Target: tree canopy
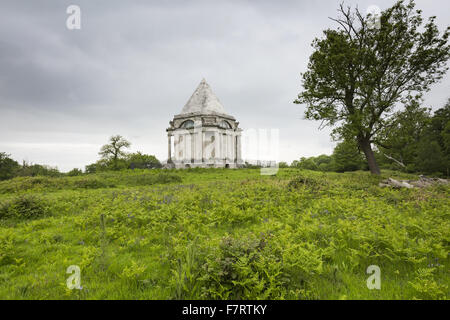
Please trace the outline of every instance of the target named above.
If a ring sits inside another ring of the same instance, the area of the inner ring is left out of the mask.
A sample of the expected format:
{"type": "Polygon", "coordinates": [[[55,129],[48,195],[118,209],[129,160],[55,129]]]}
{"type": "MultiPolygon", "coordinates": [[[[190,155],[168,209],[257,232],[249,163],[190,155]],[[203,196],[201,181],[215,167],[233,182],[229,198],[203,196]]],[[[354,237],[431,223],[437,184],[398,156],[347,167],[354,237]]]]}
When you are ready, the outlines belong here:
{"type": "Polygon", "coordinates": [[[315,50],[310,57],[307,70],[302,76],[304,89],[293,103],[306,104],[305,118],[322,121],[322,126],[330,126],[334,128],[332,134],[335,139],[354,140],[365,155],[370,171],[376,174],[380,173],[371,144],[378,145],[381,131],[392,118],[398,104],[411,105],[416,101],[420,101],[423,93],[429,90],[432,84],[440,80],[447,70],[446,63],[450,56],[448,41],[450,27],[441,34],[436,25],[434,16],[424,23],[420,10],[415,10],[415,4],[412,0],[407,4],[401,1],[381,13],[379,26],[375,27],[371,24],[373,16],[363,16],[358,9],[352,10],[341,5],[339,9],[340,17],[334,20],[338,25],[337,30],[329,29],[325,30],[323,39],[316,38],[312,45],[315,50]]]}
{"type": "Polygon", "coordinates": [[[14,160],[10,158],[10,155],[5,153],[6,152],[0,152],[0,181],[13,178],[16,174],[20,167],[18,163],[14,160]]]}
{"type": "Polygon", "coordinates": [[[132,144],[120,135],[115,135],[110,137],[109,144],[103,145],[99,153],[104,160],[108,160],[112,161],[114,167],[118,168],[118,160],[126,155],[124,151],[125,148],[129,148],[132,144]]]}

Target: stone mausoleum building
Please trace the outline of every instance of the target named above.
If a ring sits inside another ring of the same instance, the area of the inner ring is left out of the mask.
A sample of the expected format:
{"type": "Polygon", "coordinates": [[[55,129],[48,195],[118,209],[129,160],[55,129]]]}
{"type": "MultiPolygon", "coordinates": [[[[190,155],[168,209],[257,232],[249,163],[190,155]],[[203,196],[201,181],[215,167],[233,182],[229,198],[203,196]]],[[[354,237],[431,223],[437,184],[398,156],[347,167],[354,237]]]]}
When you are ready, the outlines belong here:
{"type": "Polygon", "coordinates": [[[226,114],[224,108],[216,96],[212,91],[208,83],[203,79],[198,86],[182,110],[180,114],[174,116],[173,120],[169,122],[171,127],[167,128],[168,138],[168,159],[167,164],[170,167],[181,168],[200,167],[231,168],[236,168],[242,165],[241,152],[241,130],[238,126],[239,124],[233,116],[226,114]]]}

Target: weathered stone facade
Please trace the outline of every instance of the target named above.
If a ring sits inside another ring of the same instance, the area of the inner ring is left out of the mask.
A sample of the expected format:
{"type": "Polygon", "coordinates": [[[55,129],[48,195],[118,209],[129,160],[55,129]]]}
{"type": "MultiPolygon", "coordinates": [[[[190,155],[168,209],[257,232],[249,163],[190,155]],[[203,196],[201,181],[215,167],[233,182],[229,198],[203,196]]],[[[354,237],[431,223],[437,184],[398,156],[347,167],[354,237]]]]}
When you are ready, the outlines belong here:
{"type": "Polygon", "coordinates": [[[217,167],[235,168],[242,165],[241,148],[241,130],[238,126],[239,124],[234,117],[226,114],[222,105],[204,79],[203,79],[179,115],[175,115],[166,131],[168,132],[168,165],[177,168],[204,167],[217,167]]]}

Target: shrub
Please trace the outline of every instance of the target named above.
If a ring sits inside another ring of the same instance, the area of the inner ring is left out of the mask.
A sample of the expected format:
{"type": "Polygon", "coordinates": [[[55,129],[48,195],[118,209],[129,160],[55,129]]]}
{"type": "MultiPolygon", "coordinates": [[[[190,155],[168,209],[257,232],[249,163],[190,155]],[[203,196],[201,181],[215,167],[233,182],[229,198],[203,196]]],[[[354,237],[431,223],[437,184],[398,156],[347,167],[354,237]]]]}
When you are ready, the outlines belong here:
{"type": "Polygon", "coordinates": [[[155,183],[163,183],[161,184],[167,183],[178,182],[182,182],[182,178],[179,176],[175,174],[164,173],[160,173],[156,175],[155,183]]]}
{"type": "Polygon", "coordinates": [[[437,282],[434,278],[435,268],[421,268],[416,271],[416,276],[414,280],[409,282],[410,286],[415,290],[417,296],[415,298],[431,300],[446,299],[446,292],[448,292],[448,285],[444,283],[437,282]]]}
{"type": "Polygon", "coordinates": [[[24,191],[37,187],[41,186],[45,187],[49,187],[48,183],[48,179],[44,177],[17,177],[8,181],[0,182],[0,194],[17,192],[24,191]]]}
{"type": "Polygon", "coordinates": [[[45,202],[40,198],[36,196],[32,195],[22,195],[9,202],[3,203],[0,207],[0,218],[9,218],[13,217],[21,219],[32,219],[40,217],[44,215],[47,211],[47,206],[45,202]]]}
{"type": "Polygon", "coordinates": [[[81,176],[83,173],[81,169],[75,168],[73,169],[67,173],[67,176],[81,176]]]}
{"type": "Polygon", "coordinates": [[[134,153],[127,155],[128,168],[133,169],[146,169],[161,168],[162,166],[160,162],[154,155],[149,155],[143,154],[140,152],[136,152],[138,153],[134,153]]]}
{"type": "Polygon", "coordinates": [[[13,179],[6,182],[0,182],[0,194],[10,193],[21,192],[28,190],[55,190],[70,188],[72,187],[71,181],[66,178],[58,177],[48,177],[39,176],[35,177],[17,177],[13,179]]]}
{"type": "Polygon", "coordinates": [[[1,203],[0,204],[0,220],[7,217],[9,213],[9,203],[7,202],[3,202],[1,203]]]}
{"type": "Polygon", "coordinates": [[[293,190],[298,189],[302,187],[308,187],[314,189],[314,190],[319,189],[324,185],[324,182],[323,182],[319,179],[315,177],[300,175],[290,181],[287,186],[289,190],[293,190]]]}
{"type": "Polygon", "coordinates": [[[202,283],[203,297],[208,299],[255,299],[255,297],[263,299],[268,299],[283,296],[285,292],[285,280],[287,279],[283,273],[279,255],[267,247],[266,239],[263,234],[261,237],[250,236],[242,239],[227,237],[223,238],[217,253],[211,255],[207,258],[207,262],[203,266],[203,276],[199,279],[202,283]]]}
{"type": "MultiPolygon", "coordinates": [[[[0,266],[2,266],[10,264],[14,262],[14,247],[15,249],[13,238],[13,231],[8,231],[1,234],[0,235],[0,266]]],[[[1,218],[1,212],[0,214],[0,220],[1,218]]],[[[0,211],[1,209],[1,204],[0,206],[0,211]]]]}
{"type": "Polygon", "coordinates": [[[178,175],[170,173],[159,173],[157,174],[145,174],[128,176],[126,180],[127,180],[127,184],[134,185],[146,185],[161,184],[165,184],[175,182],[182,182],[182,178],[178,175]]]}
{"type": "Polygon", "coordinates": [[[109,185],[105,182],[97,178],[87,177],[76,181],[74,181],[74,185],[76,188],[95,189],[111,187],[114,185],[109,185]]]}
{"type": "Polygon", "coordinates": [[[289,168],[289,166],[287,162],[279,162],[278,164],[279,168],[289,168]]]}
{"type": "Polygon", "coordinates": [[[57,177],[62,176],[62,175],[56,167],[52,167],[47,165],[43,165],[35,164],[34,165],[24,164],[18,171],[17,176],[29,176],[33,177],[38,176],[42,176],[57,177]]]}

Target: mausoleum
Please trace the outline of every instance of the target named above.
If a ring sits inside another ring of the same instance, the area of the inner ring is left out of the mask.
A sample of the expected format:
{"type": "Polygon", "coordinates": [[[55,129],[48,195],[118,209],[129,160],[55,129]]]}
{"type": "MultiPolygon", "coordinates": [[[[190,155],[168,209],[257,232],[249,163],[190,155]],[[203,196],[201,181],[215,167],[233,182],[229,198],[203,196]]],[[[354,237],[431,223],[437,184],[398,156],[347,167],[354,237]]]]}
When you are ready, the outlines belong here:
{"type": "Polygon", "coordinates": [[[202,167],[216,167],[235,168],[242,165],[241,152],[241,131],[239,124],[233,116],[227,114],[219,100],[212,91],[208,83],[203,79],[198,86],[182,110],[180,114],[174,116],[173,120],[169,122],[171,127],[167,128],[168,138],[168,166],[179,168],[202,167]]]}

